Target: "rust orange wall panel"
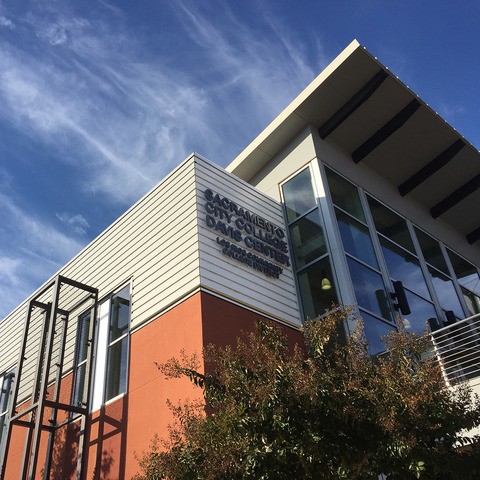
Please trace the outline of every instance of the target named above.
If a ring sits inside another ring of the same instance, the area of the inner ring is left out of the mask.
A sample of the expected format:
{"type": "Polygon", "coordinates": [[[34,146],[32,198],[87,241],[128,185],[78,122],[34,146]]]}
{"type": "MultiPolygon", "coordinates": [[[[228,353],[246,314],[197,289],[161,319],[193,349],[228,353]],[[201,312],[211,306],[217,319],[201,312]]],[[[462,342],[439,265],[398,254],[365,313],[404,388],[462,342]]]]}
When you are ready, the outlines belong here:
{"type": "MultiPolygon", "coordinates": [[[[224,345],[235,344],[242,331],[248,332],[255,329],[256,322],[260,320],[268,320],[263,316],[228,301],[206,293],[202,293],[202,311],[203,333],[203,342],[205,346],[211,343],[219,345],[224,345]]],[[[281,324],[276,323],[285,334],[289,342],[292,346],[296,343],[303,344],[303,338],[301,333],[298,329],[281,324]]]]}
{"type": "MultiPolygon", "coordinates": [[[[211,343],[222,345],[235,344],[238,336],[255,328],[256,322],[264,317],[242,307],[204,292],[199,292],[186,299],[173,308],[136,331],[131,336],[128,393],[104,406],[91,414],[88,456],[88,466],[85,478],[98,480],[129,479],[139,471],[138,462],[134,455],[150,448],[151,441],[155,434],[166,439],[173,417],[167,405],[167,399],[175,404],[187,398],[191,400],[201,398],[201,390],[195,387],[186,379],[165,379],[155,364],[162,363],[173,357],[178,357],[183,349],[187,355],[197,353],[200,361],[203,347],[211,343]]],[[[79,424],[72,424],[67,428],[59,430],[56,440],[51,478],[73,479],[77,461],[79,424]]],[[[6,478],[18,478],[24,441],[24,428],[15,427],[6,478]]],[[[292,345],[303,340],[297,329],[280,325],[292,345]]],[[[71,391],[71,378],[66,377],[62,386],[62,400],[66,400],[71,391]]],[[[45,442],[48,435],[44,435],[37,473],[37,479],[44,463],[45,442]]]]}
{"type": "Polygon", "coordinates": [[[203,346],[202,339],[201,294],[198,293],[187,299],[155,320],[134,333],[131,338],[128,407],[125,478],[129,478],[138,472],[138,463],[134,456],[134,452],[140,453],[144,450],[148,450],[154,433],[166,438],[168,425],[172,422],[173,418],[167,404],[168,399],[175,403],[180,399],[197,398],[202,393],[196,389],[185,379],[166,380],[156,367],[155,362],[162,363],[173,357],[178,357],[182,348],[188,354],[201,352],[203,346]]]}

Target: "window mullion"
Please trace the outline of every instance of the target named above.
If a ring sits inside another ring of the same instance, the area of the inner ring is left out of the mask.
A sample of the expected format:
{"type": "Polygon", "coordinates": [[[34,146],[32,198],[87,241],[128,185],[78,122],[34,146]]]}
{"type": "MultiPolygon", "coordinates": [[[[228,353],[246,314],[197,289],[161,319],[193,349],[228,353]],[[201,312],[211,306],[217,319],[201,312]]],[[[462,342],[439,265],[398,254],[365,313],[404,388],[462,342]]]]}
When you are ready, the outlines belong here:
{"type": "Polygon", "coordinates": [[[392,317],[396,318],[398,314],[394,308],[391,296],[393,289],[392,280],[389,274],[388,270],[380,242],[378,233],[369,206],[366,192],[363,189],[359,188],[360,199],[365,216],[370,236],[377,259],[381,274],[388,296],[388,302],[392,312],[392,317]]]}
{"type": "Polygon", "coordinates": [[[410,236],[412,240],[417,257],[419,261],[420,268],[422,272],[432,301],[434,306],[435,311],[437,315],[437,324],[439,319],[444,319],[445,315],[433,284],[432,278],[426,262],[419,242],[414,228],[411,222],[407,219],[405,219],[410,236]]]}
{"type": "MultiPolygon", "coordinates": [[[[440,248],[444,257],[448,270],[461,305],[464,312],[465,318],[471,315],[465,300],[461,285],[460,284],[455,273],[450,257],[445,246],[442,242],[439,242],[440,248]]],[[[473,291],[472,294],[476,295],[473,291]]]]}
{"type": "MultiPolygon", "coordinates": [[[[333,203],[329,189],[324,187],[327,183],[327,178],[324,165],[318,158],[312,164],[312,169],[313,177],[317,192],[317,201],[324,225],[325,229],[325,235],[330,256],[330,262],[334,276],[338,285],[338,290],[339,302],[346,305],[353,305],[355,301],[354,291],[349,272],[345,256],[343,253],[342,243],[335,214],[333,203]]],[[[349,331],[352,331],[353,325],[348,325],[349,331]]]]}

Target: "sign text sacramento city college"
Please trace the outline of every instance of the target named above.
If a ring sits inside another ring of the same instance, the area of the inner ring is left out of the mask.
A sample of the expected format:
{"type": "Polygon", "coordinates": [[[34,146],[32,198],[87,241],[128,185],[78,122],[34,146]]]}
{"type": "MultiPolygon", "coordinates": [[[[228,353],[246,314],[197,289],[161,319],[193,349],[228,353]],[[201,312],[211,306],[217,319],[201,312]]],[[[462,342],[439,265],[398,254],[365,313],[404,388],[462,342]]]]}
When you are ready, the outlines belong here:
{"type": "Polygon", "coordinates": [[[203,191],[206,201],[204,206],[206,213],[206,226],[222,234],[222,238],[217,236],[216,241],[222,248],[222,253],[227,256],[256,270],[261,272],[270,277],[278,278],[283,271],[282,267],[269,260],[273,260],[281,265],[290,266],[287,243],[284,230],[260,216],[245,209],[229,199],[213,192],[210,188],[203,191]],[[243,248],[243,244],[247,249],[243,248]]]}

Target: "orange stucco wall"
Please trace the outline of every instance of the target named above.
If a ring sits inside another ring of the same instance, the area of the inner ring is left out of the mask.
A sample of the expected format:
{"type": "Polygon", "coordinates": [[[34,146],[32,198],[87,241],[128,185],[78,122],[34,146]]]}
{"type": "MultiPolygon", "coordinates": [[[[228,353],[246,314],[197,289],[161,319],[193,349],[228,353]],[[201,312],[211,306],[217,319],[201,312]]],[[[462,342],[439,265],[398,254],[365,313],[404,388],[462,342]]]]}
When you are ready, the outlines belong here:
{"type": "MultiPolygon", "coordinates": [[[[139,453],[143,450],[148,450],[151,440],[155,434],[165,438],[168,432],[167,428],[173,418],[166,404],[168,399],[174,403],[186,398],[199,398],[201,394],[200,390],[194,388],[187,379],[165,380],[156,367],[155,362],[162,363],[172,357],[178,357],[182,348],[186,354],[196,353],[200,354],[204,346],[210,343],[222,345],[233,344],[242,331],[248,331],[254,328],[256,322],[264,317],[214,296],[201,292],[191,297],[132,335],[131,344],[130,382],[129,387],[125,478],[129,478],[138,472],[138,463],[134,456],[134,452],[139,453]]],[[[292,343],[301,341],[301,336],[297,329],[282,327],[292,343]]]]}

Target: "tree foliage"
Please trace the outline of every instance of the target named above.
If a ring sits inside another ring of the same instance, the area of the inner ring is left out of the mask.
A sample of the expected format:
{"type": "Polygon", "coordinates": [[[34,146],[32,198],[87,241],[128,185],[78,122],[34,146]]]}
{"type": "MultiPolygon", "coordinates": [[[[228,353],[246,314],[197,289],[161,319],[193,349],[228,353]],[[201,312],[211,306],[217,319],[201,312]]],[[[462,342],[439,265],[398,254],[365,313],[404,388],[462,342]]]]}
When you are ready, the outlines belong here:
{"type": "Polygon", "coordinates": [[[143,453],[139,460],[143,472],[136,480],[168,478],[172,480],[191,479],[225,480],[246,479],[378,479],[379,474],[386,474],[389,480],[413,478],[447,480],[480,478],[479,439],[462,437],[460,432],[480,425],[480,404],[466,387],[447,389],[440,369],[433,355],[428,337],[399,332],[389,334],[386,340],[388,354],[371,358],[360,327],[346,345],[339,342],[337,331],[349,312],[340,310],[317,322],[307,322],[304,328],[305,345],[289,349],[285,337],[275,325],[260,322],[256,331],[238,340],[235,347],[208,346],[203,353],[204,373],[196,356],[173,359],[159,367],[168,378],[187,377],[203,391],[205,403],[186,402],[180,405],[171,405],[176,421],[171,427],[169,438],[163,442],[156,440],[151,451],[143,453]]]}

